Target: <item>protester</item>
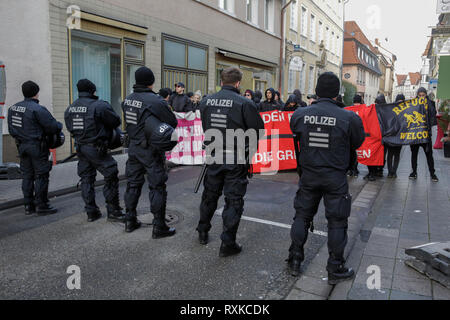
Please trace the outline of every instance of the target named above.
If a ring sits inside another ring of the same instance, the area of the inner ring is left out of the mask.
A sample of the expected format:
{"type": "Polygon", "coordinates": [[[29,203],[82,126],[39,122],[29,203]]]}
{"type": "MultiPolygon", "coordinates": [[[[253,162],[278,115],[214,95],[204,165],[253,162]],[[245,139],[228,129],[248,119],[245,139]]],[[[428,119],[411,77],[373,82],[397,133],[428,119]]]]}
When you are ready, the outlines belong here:
{"type": "Polygon", "coordinates": [[[193,94],[192,101],[192,111],[194,111],[198,110],[200,104],[201,98],[202,100],[202,95],[200,90],[198,90],[193,94]]]}
{"type": "Polygon", "coordinates": [[[297,97],[294,95],[290,95],[283,109],[283,111],[295,111],[299,106],[297,102],[297,97]]]}
{"type": "Polygon", "coordinates": [[[189,92],[185,95],[191,100],[192,103],[193,101],[193,97],[194,93],[193,92],[189,92]]]}
{"type": "Polygon", "coordinates": [[[259,111],[262,112],[266,112],[276,110],[280,110],[281,108],[277,102],[275,100],[275,90],[272,88],[270,88],[265,91],[265,95],[266,99],[265,101],[260,103],[259,111]]]}
{"type": "Polygon", "coordinates": [[[275,91],[275,101],[278,105],[280,108],[281,110],[284,105],[283,101],[281,100],[281,96],[279,91],[275,91]]]}
{"type": "Polygon", "coordinates": [[[172,94],[172,92],[170,88],[161,88],[158,93],[158,95],[162,97],[162,98],[168,102],[170,98],[170,97],[172,94]]]}
{"type": "Polygon", "coordinates": [[[317,96],[315,94],[311,94],[307,96],[308,101],[308,105],[312,105],[313,102],[317,100],[317,96]]]}
{"type": "Polygon", "coordinates": [[[184,95],[185,85],[181,82],[180,82],[176,84],[176,92],[172,94],[169,100],[169,104],[173,109],[176,112],[185,112],[192,111],[192,103],[189,97],[185,94],[184,95]]]}
{"type": "Polygon", "coordinates": [[[255,94],[252,90],[248,89],[247,89],[244,94],[244,97],[253,101],[254,101],[255,95],[255,94]]]}
{"type": "MultiPolygon", "coordinates": [[[[350,178],[351,177],[357,178],[359,175],[358,164],[356,151],[353,157],[351,157],[352,164],[351,162],[351,164],[350,169],[347,174],[350,178]]],[[[355,95],[353,99],[353,105],[355,106],[362,105],[363,103],[363,101],[362,96],[358,95],[355,95]]],[[[375,181],[373,180],[375,179],[371,180],[369,181],[375,181]]]]}
{"type": "MultiPolygon", "coordinates": [[[[401,149],[402,149],[402,145],[395,145],[387,143],[385,143],[385,148],[387,151],[387,158],[388,174],[388,178],[395,179],[397,178],[397,171],[400,159],[401,149]]],[[[405,99],[404,95],[400,94],[396,97],[395,101],[396,103],[400,103],[404,101],[405,99]]]]}
{"type": "MultiPolygon", "coordinates": [[[[386,163],[387,148],[385,146],[384,151],[384,156],[383,161],[384,159],[384,165],[382,166],[377,166],[376,169],[376,176],[379,177],[383,177],[383,170],[386,163]]],[[[386,99],[384,94],[379,94],[375,100],[375,104],[379,105],[383,104],[387,104],[386,99]]]]}
{"type": "Polygon", "coordinates": [[[297,103],[300,107],[304,107],[308,105],[302,100],[302,94],[300,90],[296,89],[296,91],[295,89],[293,93],[297,98],[297,103]]]}
{"type": "Polygon", "coordinates": [[[437,125],[436,112],[435,102],[428,98],[427,94],[427,90],[422,87],[417,90],[417,98],[427,98],[428,100],[428,113],[427,117],[428,121],[429,141],[428,143],[412,145],[410,147],[412,153],[411,158],[412,172],[409,177],[411,179],[417,179],[417,167],[418,153],[421,146],[425,153],[427,160],[428,167],[432,181],[437,183],[439,180],[435,173],[433,154],[433,149],[431,135],[431,130],[433,126],[437,125]]]}
{"type": "Polygon", "coordinates": [[[262,99],[262,92],[260,90],[256,90],[254,93],[254,98],[253,100],[258,109],[259,110],[262,99]]]}

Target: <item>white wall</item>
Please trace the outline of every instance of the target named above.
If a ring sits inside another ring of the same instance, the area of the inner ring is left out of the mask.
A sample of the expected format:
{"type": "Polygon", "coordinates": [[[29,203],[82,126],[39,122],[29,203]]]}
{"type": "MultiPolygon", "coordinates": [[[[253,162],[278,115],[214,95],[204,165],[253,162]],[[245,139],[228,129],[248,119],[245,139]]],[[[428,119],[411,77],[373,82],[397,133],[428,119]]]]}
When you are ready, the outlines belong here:
{"type": "MultiPolygon", "coordinates": [[[[6,84],[7,88],[4,112],[6,116],[7,108],[17,102],[23,100],[21,88],[21,84],[27,80],[31,80],[37,83],[40,88],[40,102],[52,112],[52,89],[51,66],[50,40],[49,19],[49,4],[47,0],[2,0],[0,11],[0,59],[5,64],[6,74],[6,84]]],[[[7,124],[4,120],[3,133],[7,133],[7,124]]]]}

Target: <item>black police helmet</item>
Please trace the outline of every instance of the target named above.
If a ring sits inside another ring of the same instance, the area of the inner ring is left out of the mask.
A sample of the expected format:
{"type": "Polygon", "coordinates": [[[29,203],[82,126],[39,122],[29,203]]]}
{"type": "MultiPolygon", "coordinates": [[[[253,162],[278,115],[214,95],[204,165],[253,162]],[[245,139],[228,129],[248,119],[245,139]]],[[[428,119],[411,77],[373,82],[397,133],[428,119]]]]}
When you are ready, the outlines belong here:
{"type": "Polygon", "coordinates": [[[174,128],[156,118],[155,116],[151,115],[146,120],[144,129],[146,138],[148,143],[151,147],[160,151],[169,151],[173,149],[177,145],[178,141],[174,128]]]}
{"type": "Polygon", "coordinates": [[[121,128],[117,128],[113,130],[112,131],[111,135],[108,141],[108,149],[113,150],[118,148],[122,146],[123,145],[123,141],[124,133],[119,129],[121,128]]]}
{"type": "Polygon", "coordinates": [[[65,135],[62,131],[58,133],[53,135],[50,135],[46,137],[48,149],[55,149],[61,147],[65,142],[65,135]]]}

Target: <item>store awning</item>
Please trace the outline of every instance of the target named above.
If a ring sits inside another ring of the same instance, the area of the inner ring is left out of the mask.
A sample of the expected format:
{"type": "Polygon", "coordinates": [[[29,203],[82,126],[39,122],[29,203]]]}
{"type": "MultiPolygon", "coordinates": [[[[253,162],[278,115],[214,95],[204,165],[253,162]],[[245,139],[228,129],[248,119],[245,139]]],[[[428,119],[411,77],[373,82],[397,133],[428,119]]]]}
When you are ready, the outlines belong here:
{"type": "Polygon", "coordinates": [[[256,58],[251,57],[237,53],[221,49],[216,49],[217,53],[221,54],[226,57],[233,59],[235,59],[253,63],[270,67],[275,68],[279,67],[278,66],[277,64],[256,58]]]}
{"type": "Polygon", "coordinates": [[[450,99],[450,56],[442,56],[440,57],[439,68],[439,77],[438,81],[437,98],[441,99],[442,100],[446,99],[450,99]]]}

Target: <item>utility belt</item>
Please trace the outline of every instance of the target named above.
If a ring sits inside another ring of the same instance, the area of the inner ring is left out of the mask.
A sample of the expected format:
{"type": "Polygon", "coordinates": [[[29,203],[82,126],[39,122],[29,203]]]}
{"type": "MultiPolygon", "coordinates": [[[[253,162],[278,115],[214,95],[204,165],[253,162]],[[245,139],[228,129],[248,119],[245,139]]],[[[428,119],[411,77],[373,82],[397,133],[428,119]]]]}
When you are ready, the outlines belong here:
{"type": "Polygon", "coordinates": [[[37,139],[23,140],[16,138],[15,141],[16,146],[19,152],[19,149],[20,145],[24,144],[39,145],[41,153],[42,152],[48,150],[46,139],[42,138],[43,139],[37,139]]]}
{"type": "Polygon", "coordinates": [[[99,141],[97,141],[93,143],[81,143],[75,142],[75,147],[77,151],[79,150],[81,146],[90,146],[96,148],[100,156],[106,156],[108,149],[108,145],[107,141],[97,140],[99,141]]]}

